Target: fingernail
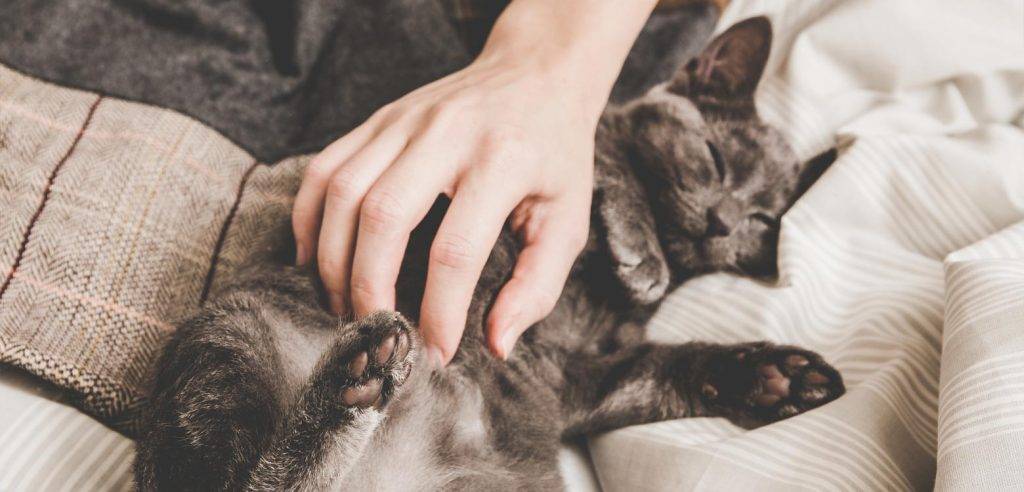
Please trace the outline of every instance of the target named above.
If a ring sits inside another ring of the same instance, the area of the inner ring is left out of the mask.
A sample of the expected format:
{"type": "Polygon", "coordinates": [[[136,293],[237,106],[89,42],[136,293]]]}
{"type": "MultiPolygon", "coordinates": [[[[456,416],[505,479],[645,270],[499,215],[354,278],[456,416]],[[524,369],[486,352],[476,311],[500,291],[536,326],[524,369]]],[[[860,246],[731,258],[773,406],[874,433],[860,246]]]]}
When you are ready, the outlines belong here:
{"type": "Polygon", "coordinates": [[[308,260],[308,253],[304,245],[300,244],[297,244],[296,249],[296,266],[304,266],[308,260]]]}
{"type": "Polygon", "coordinates": [[[513,350],[518,338],[516,334],[516,330],[514,330],[512,325],[507,325],[501,340],[502,353],[500,358],[507,360],[513,350]]]}
{"type": "Polygon", "coordinates": [[[521,315],[521,311],[516,311],[507,315],[498,326],[505,327],[497,332],[501,334],[498,345],[501,352],[499,355],[503,360],[507,360],[517,341],[518,337],[517,323],[521,315]]]}

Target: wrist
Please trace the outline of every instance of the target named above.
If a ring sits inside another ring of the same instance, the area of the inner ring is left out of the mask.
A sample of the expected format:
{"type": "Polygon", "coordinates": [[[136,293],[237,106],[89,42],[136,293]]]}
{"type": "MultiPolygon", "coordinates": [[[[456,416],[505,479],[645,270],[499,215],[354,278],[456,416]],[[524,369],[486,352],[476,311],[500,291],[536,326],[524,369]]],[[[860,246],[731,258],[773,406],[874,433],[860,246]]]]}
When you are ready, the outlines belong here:
{"type": "Polygon", "coordinates": [[[519,71],[542,80],[545,86],[562,96],[564,102],[572,102],[596,119],[605,106],[608,96],[631,46],[655,4],[656,0],[631,0],[627,2],[600,0],[514,0],[498,19],[476,64],[498,66],[519,71]]]}

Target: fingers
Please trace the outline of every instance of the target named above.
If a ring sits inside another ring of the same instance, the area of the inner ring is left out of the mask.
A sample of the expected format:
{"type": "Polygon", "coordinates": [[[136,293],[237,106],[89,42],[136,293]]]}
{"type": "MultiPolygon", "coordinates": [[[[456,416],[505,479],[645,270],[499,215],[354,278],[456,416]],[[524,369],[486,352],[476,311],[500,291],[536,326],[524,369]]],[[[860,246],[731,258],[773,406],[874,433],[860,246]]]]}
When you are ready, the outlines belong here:
{"type": "Polygon", "coordinates": [[[316,251],[319,272],[329,299],[331,309],[338,314],[347,311],[350,274],[360,210],[366,195],[380,175],[402,150],[406,143],[405,133],[395,130],[387,130],[376,137],[354,156],[337,168],[329,180],[326,188],[323,215],[316,251]]]}
{"type": "Polygon", "coordinates": [[[501,182],[500,175],[489,175],[476,180],[471,177],[462,183],[457,191],[434,240],[430,250],[427,280],[421,308],[420,325],[426,345],[442,365],[447,364],[455,354],[465,327],[467,313],[482,269],[509,214],[523,195],[516,190],[501,182]]]}
{"type": "Polygon", "coordinates": [[[363,316],[377,310],[394,308],[395,300],[394,289],[410,233],[423,218],[441,193],[455,178],[449,150],[452,146],[440,145],[427,138],[420,138],[411,144],[377,181],[366,195],[359,211],[357,239],[352,262],[350,293],[353,308],[357,316],[363,316]]]}
{"type": "Polygon", "coordinates": [[[375,125],[367,122],[327,147],[314,158],[307,167],[293,207],[292,216],[292,225],[296,243],[296,264],[303,265],[312,258],[316,248],[326,193],[331,179],[341,165],[365,146],[375,133],[375,125]]]}
{"type": "MultiPolygon", "coordinates": [[[[575,259],[586,243],[588,222],[584,219],[578,219],[572,209],[566,209],[530,233],[524,248],[519,255],[513,275],[501,290],[489,315],[486,329],[489,348],[493,354],[503,359],[507,358],[519,338],[525,330],[548,315],[557,302],[575,259]]],[[[586,210],[586,206],[576,208],[586,210]]]]}

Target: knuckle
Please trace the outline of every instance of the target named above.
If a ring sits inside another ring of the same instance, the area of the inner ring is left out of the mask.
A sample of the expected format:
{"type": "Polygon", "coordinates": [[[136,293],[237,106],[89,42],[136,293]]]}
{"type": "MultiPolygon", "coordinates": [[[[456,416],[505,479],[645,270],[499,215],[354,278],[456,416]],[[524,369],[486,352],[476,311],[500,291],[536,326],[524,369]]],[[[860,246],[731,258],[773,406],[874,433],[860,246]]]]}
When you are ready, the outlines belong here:
{"type": "Polygon", "coordinates": [[[399,112],[399,105],[397,101],[393,101],[381,107],[371,115],[367,122],[373,122],[378,123],[388,121],[397,113],[399,112]]]}
{"type": "Polygon", "coordinates": [[[331,178],[327,190],[327,197],[345,202],[352,202],[357,201],[364,191],[365,185],[360,177],[352,170],[345,165],[337,170],[331,178]]]}
{"type": "Polygon", "coordinates": [[[431,248],[430,255],[431,263],[441,265],[453,269],[459,270],[468,268],[472,266],[475,258],[473,245],[469,240],[462,236],[452,234],[438,235],[431,248]]]}
{"type": "Polygon", "coordinates": [[[303,181],[318,182],[326,180],[330,177],[329,172],[329,163],[324,156],[318,155],[311,160],[304,171],[303,176],[303,181]]]}
{"type": "Polygon", "coordinates": [[[400,208],[400,202],[397,197],[398,195],[389,189],[373,189],[365,196],[360,212],[360,219],[361,225],[366,227],[368,232],[377,233],[394,229],[399,227],[401,217],[400,208]]]}
{"type": "Polygon", "coordinates": [[[338,259],[328,256],[318,255],[317,261],[320,275],[326,289],[332,292],[339,292],[342,288],[343,279],[342,274],[343,265],[338,259]]]}
{"type": "Polygon", "coordinates": [[[355,299],[365,300],[375,298],[378,292],[378,290],[372,281],[367,277],[359,275],[353,275],[350,281],[349,288],[351,292],[351,296],[355,299]]]}
{"type": "Polygon", "coordinates": [[[480,170],[491,173],[506,174],[513,171],[517,166],[509,165],[518,160],[522,160],[527,152],[526,139],[525,135],[517,129],[501,129],[488,131],[481,137],[480,146],[481,152],[478,166],[480,170]]]}
{"type": "Polygon", "coordinates": [[[437,124],[444,124],[452,122],[456,118],[464,111],[466,105],[460,98],[450,98],[441,101],[433,105],[429,112],[429,118],[432,123],[437,124]]]}
{"type": "Polygon", "coordinates": [[[503,125],[489,130],[484,133],[482,137],[482,145],[487,153],[502,154],[509,152],[513,152],[524,147],[527,141],[527,133],[521,128],[509,125],[503,125]]]}
{"type": "Polygon", "coordinates": [[[427,113],[427,120],[433,125],[442,125],[450,121],[452,117],[452,113],[454,112],[453,103],[446,101],[441,101],[432,106],[427,113]]]}
{"type": "Polygon", "coordinates": [[[476,165],[475,171],[491,177],[504,175],[504,171],[510,170],[511,166],[507,166],[509,159],[505,151],[487,150],[481,156],[476,165]]]}

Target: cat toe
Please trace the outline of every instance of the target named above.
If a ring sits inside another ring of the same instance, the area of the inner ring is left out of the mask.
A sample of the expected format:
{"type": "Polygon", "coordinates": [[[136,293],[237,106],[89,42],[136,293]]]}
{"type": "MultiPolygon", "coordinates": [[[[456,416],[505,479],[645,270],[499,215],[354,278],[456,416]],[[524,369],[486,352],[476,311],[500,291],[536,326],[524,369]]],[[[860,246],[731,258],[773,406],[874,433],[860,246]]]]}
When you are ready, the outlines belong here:
{"type": "Polygon", "coordinates": [[[396,333],[385,337],[380,343],[375,352],[374,362],[379,365],[385,364],[390,360],[396,346],[398,334],[396,333]]]}
{"type": "Polygon", "coordinates": [[[410,342],[408,333],[402,331],[397,336],[397,341],[395,351],[394,351],[396,359],[405,359],[408,355],[410,347],[410,342]]]}
{"type": "Polygon", "coordinates": [[[709,383],[705,383],[702,387],[702,393],[705,397],[713,400],[718,397],[718,389],[713,385],[709,383]]]}
{"type": "Polygon", "coordinates": [[[410,346],[409,336],[407,332],[403,330],[389,335],[384,338],[374,352],[374,362],[380,366],[392,361],[399,361],[405,359],[408,354],[410,346]]]}
{"type": "Polygon", "coordinates": [[[762,377],[762,393],[785,398],[790,395],[790,379],[780,375],[776,377],[766,378],[762,377]]]}
{"type": "Polygon", "coordinates": [[[709,367],[709,379],[700,388],[701,396],[714,412],[735,418],[746,425],[752,422],[756,425],[772,422],[794,416],[832,401],[844,393],[841,375],[817,354],[794,347],[778,346],[764,342],[727,346],[727,357],[715,359],[709,367]]]}
{"type": "Polygon", "coordinates": [[[840,374],[816,354],[791,347],[777,347],[769,350],[776,352],[768,358],[773,361],[766,370],[763,365],[758,371],[762,381],[762,395],[780,396],[779,399],[770,405],[772,413],[779,419],[787,418],[822,405],[839,397],[845,391],[840,374]]]}
{"type": "Polygon", "coordinates": [[[365,408],[375,404],[381,396],[382,384],[381,380],[376,378],[372,378],[365,382],[365,383],[349,387],[343,390],[341,396],[343,404],[350,407],[365,408]]]}
{"type": "Polygon", "coordinates": [[[794,376],[800,388],[797,397],[803,404],[811,406],[818,406],[834,399],[841,395],[845,390],[841,377],[836,370],[823,362],[807,365],[809,369],[794,376]]]}
{"type": "Polygon", "coordinates": [[[803,367],[809,364],[810,362],[805,356],[797,354],[788,356],[785,360],[785,364],[791,371],[795,368],[803,367]]]}
{"type": "Polygon", "coordinates": [[[366,352],[361,352],[348,363],[349,378],[360,380],[363,376],[368,363],[368,357],[366,352]]]}

